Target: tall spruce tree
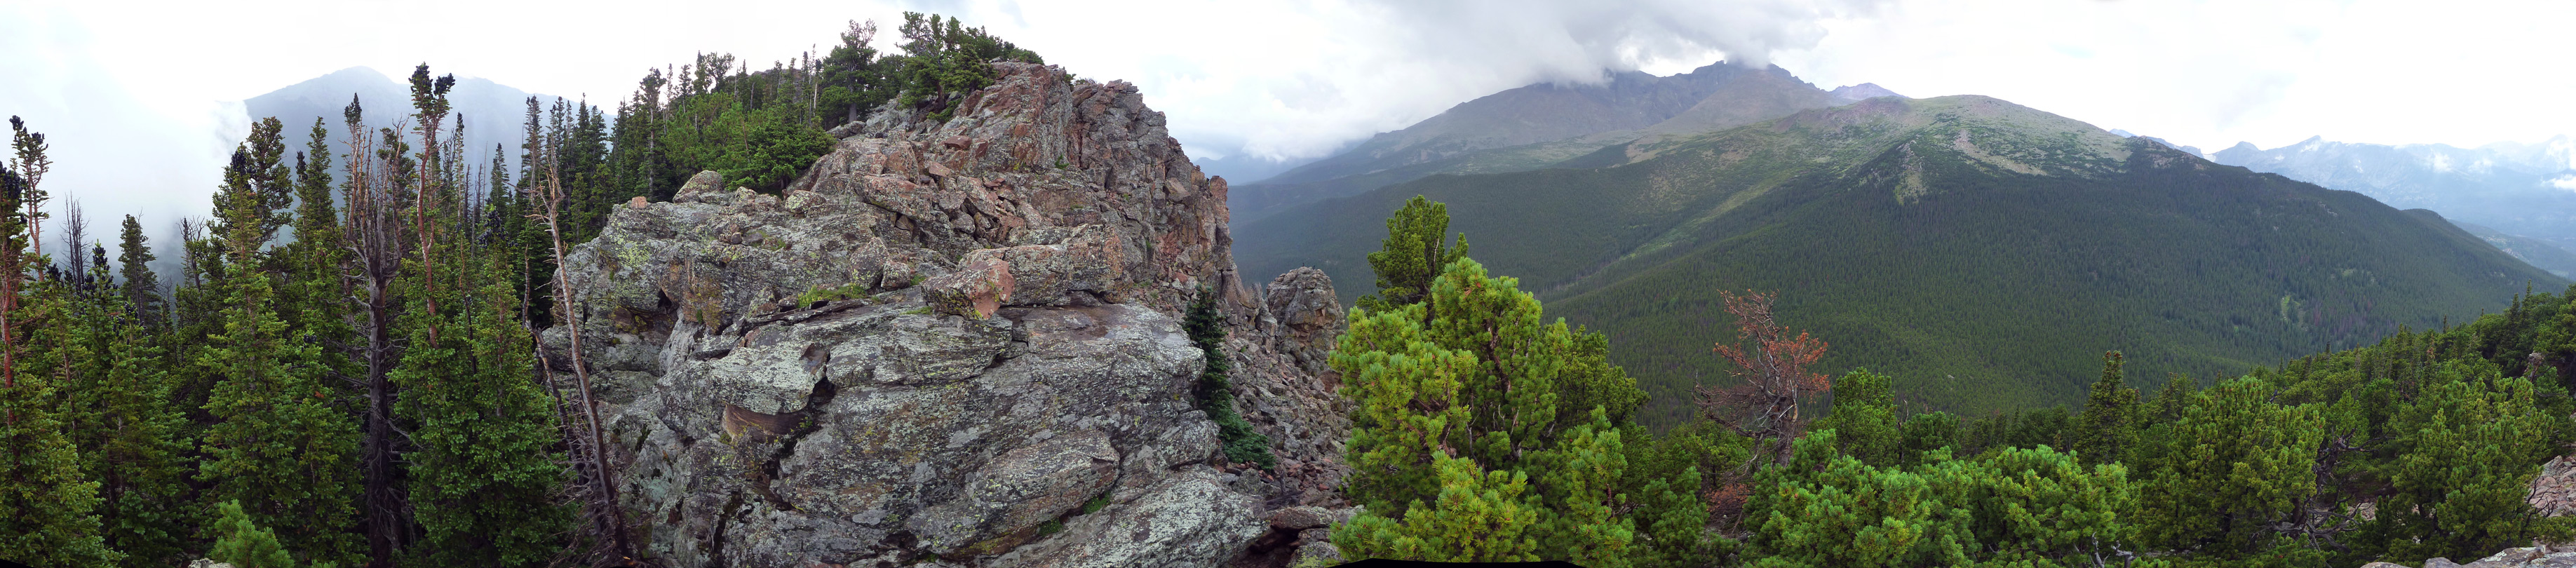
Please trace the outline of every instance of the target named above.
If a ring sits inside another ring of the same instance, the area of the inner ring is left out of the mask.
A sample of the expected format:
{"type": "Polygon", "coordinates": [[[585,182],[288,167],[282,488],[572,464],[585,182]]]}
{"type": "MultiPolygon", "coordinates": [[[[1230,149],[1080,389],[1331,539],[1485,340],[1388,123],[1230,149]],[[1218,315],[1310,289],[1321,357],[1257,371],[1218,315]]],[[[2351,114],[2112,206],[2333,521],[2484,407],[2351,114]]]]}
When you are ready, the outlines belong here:
{"type": "Polygon", "coordinates": [[[1005,61],[1044,63],[1043,59],[1033,52],[991,35],[980,27],[966,27],[957,19],[906,11],[899,31],[905,40],[901,47],[905,51],[900,72],[904,86],[899,98],[901,104],[922,109],[935,119],[946,120],[954,105],[968,93],[991,84],[995,76],[990,62],[1005,61]]]}
{"type": "Polygon", "coordinates": [[[2104,354],[2104,368],[2101,376],[2090,388],[2090,394],[2080,418],[2079,431],[2075,433],[2073,448],[2087,465],[2124,461],[2134,444],[2140,407],[2138,391],[2126,385],[2122,370],[2123,356],[2118,350],[2104,354]]]}
{"type": "Polygon", "coordinates": [[[121,224],[119,254],[121,286],[127,316],[148,328],[156,329],[166,322],[168,303],[161,290],[162,283],[150,264],[159,259],[153,253],[139,220],[132,215],[125,215],[121,224]]]}
{"type": "MultiPolygon", "coordinates": [[[[86,443],[85,463],[89,478],[100,481],[103,501],[99,510],[107,545],[126,555],[124,566],[166,566],[185,561],[183,550],[195,522],[188,499],[186,441],[180,437],[186,417],[169,403],[171,394],[163,346],[155,336],[159,329],[127,312],[137,309],[123,294],[99,294],[87,302],[87,321],[103,379],[95,384],[98,437],[86,443]]],[[[109,277],[105,262],[93,266],[93,279],[104,281],[109,277]]],[[[149,277],[148,267],[138,275],[149,277]]]]}
{"type": "MultiPolygon", "coordinates": [[[[436,565],[543,566],[565,547],[561,537],[570,524],[571,511],[553,497],[567,480],[556,449],[562,441],[551,399],[535,382],[534,337],[519,321],[505,261],[468,237],[422,240],[431,261],[445,265],[443,270],[406,269],[401,289],[413,301],[404,319],[409,346],[388,379],[399,388],[398,417],[411,424],[416,449],[406,453],[409,499],[424,536],[414,551],[420,559],[436,565]],[[433,314],[425,308],[433,295],[444,295],[446,310],[433,314]],[[445,287],[430,287],[426,281],[439,273],[453,280],[445,287]]],[[[434,217],[464,211],[461,192],[444,192],[428,214],[434,217]]],[[[453,225],[438,219],[429,225],[434,229],[453,225]]]]}
{"type": "MultiPolygon", "coordinates": [[[[358,556],[354,527],[356,428],[323,381],[326,358],[320,345],[290,336],[291,323],[279,318],[272,276],[262,269],[266,234],[290,219],[273,212],[293,201],[269,197],[289,188],[254,176],[259,167],[244,168],[244,152],[236,152],[235,167],[229,168],[227,194],[218,198],[223,261],[233,269],[220,282],[220,331],[209,336],[195,363],[217,379],[205,405],[214,422],[204,436],[201,475],[211,499],[239,501],[252,519],[279,529],[288,549],[310,560],[349,562],[358,556]]],[[[277,135],[273,118],[254,130],[252,147],[265,147],[261,138],[277,135]]]]}
{"type": "Polygon", "coordinates": [[[104,546],[97,510],[99,484],[83,475],[80,456],[57,418],[59,400],[51,377],[55,359],[44,348],[52,341],[36,335],[61,324],[59,294],[29,282],[34,266],[44,264],[44,256],[32,251],[35,228],[25,212],[31,199],[41,198],[31,178],[20,175],[32,164],[46,164],[41,134],[28,132],[18,117],[12,117],[18,156],[9,167],[0,167],[0,352],[12,355],[5,376],[0,378],[0,557],[34,565],[88,566],[114,563],[122,556],[104,546]]]}
{"type": "Polygon", "coordinates": [[[829,122],[836,124],[858,121],[894,97],[899,89],[886,69],[889,65],[900,68],[902,60],[881,60],[876,49],[871,45],[878,31],[875,21],[854,21],[839,36],[841,43],[833,47],[822,62],[818,108],[829,122]]]}

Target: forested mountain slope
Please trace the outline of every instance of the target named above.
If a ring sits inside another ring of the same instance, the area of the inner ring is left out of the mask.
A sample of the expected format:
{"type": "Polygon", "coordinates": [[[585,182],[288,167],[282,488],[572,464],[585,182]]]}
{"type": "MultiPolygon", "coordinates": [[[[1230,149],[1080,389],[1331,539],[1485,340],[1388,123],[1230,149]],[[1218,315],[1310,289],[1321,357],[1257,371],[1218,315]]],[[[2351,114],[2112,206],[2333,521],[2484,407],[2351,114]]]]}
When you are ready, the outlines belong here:
{"type": "Polygon", "coordinates": [[[1229,203],[1237,219],[1254,220],[1293,205],[1352,194],[1440,173],[1491,173],[1535,169],[1605,147],[1653,136],[1698,134],[1788,115],[1799,110],[1824,107],[1836,102],[1833,96],[1775,66],[1757,70],[1719,62],[1682,74],[1662,78],[1635,71],[1616,73],[1602,85],[1533,84],[1471,100],[1407,128],[1378,135],[1340,154],[1313,162],[1257,183],[1240,186],[1229,203]]]}
{"type": "MultiPolygon", "coordinates": [[[[1732,339],[1717,291],[1780,291],[1780,317],[1833,343],[1822,368],[1865,367],[1894,374],[1906,401],[1969,411],[2074,401],[2099,362],[2079,354],[2124,349],[2139,376],[2232,374],[2311,353],[2370,342],[2406,323],[2424,327],[2502,307],[2527,283],[2553,290],[2566,282],[2515,260],[2456,228],[2397,210],[2363,196],[2211,163],[2150,141],[2124,139],[2076,121],[1984,96],[1873,100],[1691,138],[1619,145],[1543,170],[1487,175],[1437,176],[1294,209],[1238,227],[1238,257],[1250,274],[1313,265],[1349,280],[1369,273],[1363,254],[1379,245],[1383,214],[1417,193],[1445,203],[1479,260],[1541,292],[1555,313],[1608,334],[1620,363],[1656,396],[1649,414],[1668,421],[1682,416],[1686,387],[1727,376],[1709,344],[1732,339]]],[[[1346,297],[1366,293],[1368,285],[1343,285],[1346,297]]]]}

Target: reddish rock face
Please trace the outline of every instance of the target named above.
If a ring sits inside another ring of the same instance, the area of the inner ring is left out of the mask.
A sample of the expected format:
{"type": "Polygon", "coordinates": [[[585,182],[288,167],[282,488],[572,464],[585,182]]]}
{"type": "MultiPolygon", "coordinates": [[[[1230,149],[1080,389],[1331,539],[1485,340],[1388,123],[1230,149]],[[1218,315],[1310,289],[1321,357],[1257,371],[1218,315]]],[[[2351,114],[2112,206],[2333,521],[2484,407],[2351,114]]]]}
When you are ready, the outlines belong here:
{"type": "MultiPolygon", "coordinates": [[[[1122,81],[1069,83],[1061,70],[1037,64],[996,63],[997,83],[966,98],[948,122],[934,124],[897,111],[873,117],[786,191],[858,196],[869,208],[868,230],[895,245],[920,247],[960,261],[979,250],[1032,246],[1090,246],[1101,254],[1075,268],[1109,275],[1079,280],[1071,291],[1089,292],[1108,302],[1146,305],[1176,314],[1200,285],[1208,285],[1249,309],[1249,292],[1234,274],[1223,180],[1202,175],[1167,132],[1162,114],[1145,107],[1137,88],[1122,81]]],[[[1048,306],[1068,301],[1052,290],[1025,300],[1048,306]]]]}
{"type": "Polygon", "coordinates": [[[1342,325],[1328,279],[1310,269],[1271,285],[1281,317],[1271,317],[1234,273],[1224,180],[1203,177],[1128,83],[1075,81],[1051,66],[1001,63],[996,85],[968,96],[943,123],[890,107],[864,123],[837,128],[838,146],[777,196],[726,188],[719,174],[701,172],[667,202],[618,207],[600,236],[570,252],[564,267],[581,323],[545,331],[548,363],[567,370],[569,337],[580,332],[608,427],[620,493],[654,554],[674,565],[1212,566],[1239,557],[1265,529],[1265,510],[1294,503],[1335,504],[1345,406],[1312,370],[1342,325]],[[1266,473],[1221,461],[1216,428],[1192,401],[1203,354],[1182,330],[1180,314],[1202,288],[1219,294],[1226,312],[1239,409],[1276,442],[1283,469],[1266,473]]]}

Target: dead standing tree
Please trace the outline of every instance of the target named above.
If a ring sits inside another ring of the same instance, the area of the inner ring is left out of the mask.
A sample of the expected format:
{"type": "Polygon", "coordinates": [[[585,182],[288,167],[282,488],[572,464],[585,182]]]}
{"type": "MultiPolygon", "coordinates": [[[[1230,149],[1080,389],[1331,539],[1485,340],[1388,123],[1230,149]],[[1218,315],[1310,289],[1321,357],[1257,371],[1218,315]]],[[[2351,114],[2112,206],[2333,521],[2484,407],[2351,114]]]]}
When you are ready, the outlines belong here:
{"type": "Polygon", "coordinates": [[[396,473],[396,442],[409,434],[399,431],[390,412],[395,394],[388,375],[400,358],[394,340],[396,321],[394,290],[402,254],[389,196],[403,179],[400,152],[380,150],[380,139],[365,126],[360,101],[355,95],[344,109],[348,178],[342,187],[346,206],[342,244],[350,253],[356,273],[345,276],[353,302],[364,309],[358,325],[363,338],[355,356],[367,369],[354,386],[365,394],[361,454],[364,521],[372,558],[390,558],[405,545],[410,532],[404,525],[405,505],[396,473]]]}
{"type": "Polygon", "coordinates": [[[412,217],[423,269],[423,308],[428,320],[427,337],[433,344],[438,340],[438,295],[436,263],[432,257],[435,246],[435,233],[430,223],[432,201],[442,195],[445,169],[438,134],[450,109],[447,94],[456,82],[451,74],[431,80],[427,64],[417,67],[410,81],[413,103],[421,122],[415,127],[422,141],[419,166],[415,170],[419,179],[413,194],[412,217]]]}
{"type": "Polygon", "coordinates": [[[1696,387],[1695,400],[1704,415],[1755,441],[1758,447],[1748,468],[1766,460],[1783,464],[1788,458],[1792,440],[1802,434],[1805,421],[1800,409],[1807,398],[1830,391],[1831,383],[1825,375],[1806,370],[1826,352],[1827,343],[1804,332],[1794,334],[1777,322],[1772,311],[1775,295],[1749,291],[1743,296],[1720,292],[1727,311],[1736,317],[1739,345],[1717,344],[1712,350],[1737,366],[1733,372],[1741,385],[1696,387]]]}
{"type": "MultiPolygon", "coordinates": [[[[584,482],[577,489],[584,504],[584,515],[609,549],[600,552],[599,559],[618,565],[632,565],[634,556],[630,545],[613,475],[602,438],[601,425],[592,396],[592,387],[582,355],[581,329],[568,278],[562,269],[566,252],[562,233],[561,210],[564,194],[558,149],[561,142],[550,136],[538,153],[543,161],[546,181],[545,210],[533,216],[546,222],[556,273],[553,283],[555,298],[555,324],[567,327],[569,339],[566,357],[577,381],[576,388],[582,422],[577,436],[569,438],[577,454],[585,461],[584,482]]],[[[550,387],[554,383],[550,363],[545,363],[541,347],[539,357],[550,387]]],[[[570,403],[558,395],[558,405],[570,403]]]]}
{"type": "MultiPolygon", "coordinates": [[[[50,168],[51,162],[46,153],[48,145],[44,134],[29,131],[19,117],[11,116],[13,158],[9,162],[9,179],[0,180],[0,189],[9,193],[5,198],[25,205],[27,213],[22,217],[29,242],[27,247],[10,246],[0,253],[0,269],[7,273],[0,276],[0,387],[15,388],[16,352],[24,339],[15,335],[13,317],[16,313],[29,255],[41,256],[40,232],[41,204],[45,198],[39,187],[42,178],[50,168]]],[[[14,424],[15,414],[12,410],[5,419],[14,424]]]]}

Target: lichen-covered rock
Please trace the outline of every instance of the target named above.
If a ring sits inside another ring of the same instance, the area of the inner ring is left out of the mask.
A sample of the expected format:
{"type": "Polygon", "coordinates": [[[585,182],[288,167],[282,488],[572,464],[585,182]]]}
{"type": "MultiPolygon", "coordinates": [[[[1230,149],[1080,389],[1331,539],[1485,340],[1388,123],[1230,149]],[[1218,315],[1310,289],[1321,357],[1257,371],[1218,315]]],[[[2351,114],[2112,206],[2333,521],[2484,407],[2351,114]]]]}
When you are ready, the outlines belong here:
{"type": "Polygon", "coordinates": [[[705,201],[707,197],[717,192],[722,191],[723,177],[719,172],[709,171],[703,171],[694,175],[675,191],[674,200],[682,202],[698,202],[705,201]]]}
{"type": "Polygon", "coordinates": [[[1339,306],[1331,279],[1323,271],[1312,268],[1300,268],[1276,277],[1266,288],[1263,328],[1274,349],[1291,357],[1307,374],[1320,375],[1328,372],[1328,357],[1336,340],[1347,324],[1344,310],[1339,306]]]}
{"type": "Polygon", "coordinates": [[[1333,513],[1321,507],[1309,506],[1298,506],[1273,510],[1265,520],[1273,528],[1292,532],[1328,526],[1334,522],[1333,513]]]}
{"type": "Polygon", "coordinates": [[[2565,516],[2576,513],[2576,456],[2562,456],[2545,463],[2539,475],[2531,481],[2527,501],[2544,516],[2565,516]]]}
{"type": "Polygon", "coordinates": [[[1321,270],[1302,268],[1280,276],[1267,286],[1262,309],[1253,312],[1247,324],[1230,329],[1226,350],[1234,358],[1231,382],[1239,413],[1274,442],[1279,464],[1273,475],[1272,505],[1346,505],[1337,488],[1349,470],[1341,461],[1344,443],[1348,439],[1350,403],[1338,395],[1339,377],[1323,365],[1347,322],[1334,296],[1331,280],[1321,270]]]}
{"type": "Polygon", "coordinates": [[[998,558],[991,566],[1042,568],[1111,568],[1137,566],[1213,566],[1237,556],[1264,527],[1257,517],[1261,507],[1258,498],[1229,489],[1210,471],[1196,470],[1173,476],[1141,490],[1129,507],[1076,518],[1056,537],[998,558]]]}
{"type": "Polygon", "coordinates": [[[990,317],[1003,303],[1012,300],[1015,284],[1009,263],[988,256],[966,262],[957,270],[924,282],[924,293],[934,310],[939,313],[971,317],[979,319],[990,317]]]}
{"type": "Polygon", "coordinates": [[[1273,283],[1265,304],[1234,276],[1223,180],[1201,176],[1131,85],[1074,81],[1053,67],[998,62],[996,85],[968,96],[947,122],[933,122],[895,108],[841,129],[837,147],[778,196],[725,188],[720,175],[701,172],[667,202],[616,208],[599,237],[570,251],[564,269],[578,322],[541,333],[547,365],[569,372],[571,338],[579,334],[607,427],[621,503],[655,563],[678,566],[1217,566],[1237,559],[1267,530],[1266,510],[1299,502],[1333,502],[1346,409],[1315,365],[1341,324],[1328,279],[1311,270],[1273,283]],[[1190,395],[1204,356],[1179,328],[1179,313],[1202,287],[1217,291],[1228,313],[1239,403],[1287,459],[1273,476],[1217,462],[1218,430],[1190,395]]]}
{"type": "Polygon", "coordinates": [[[1289,560],[1288,566],[1293,567],[1320,566],[1337,566],[1342,564],[1346,561],[1338,547],[1329,542],[1317,542],[1299,548],[1289,560]]]}

